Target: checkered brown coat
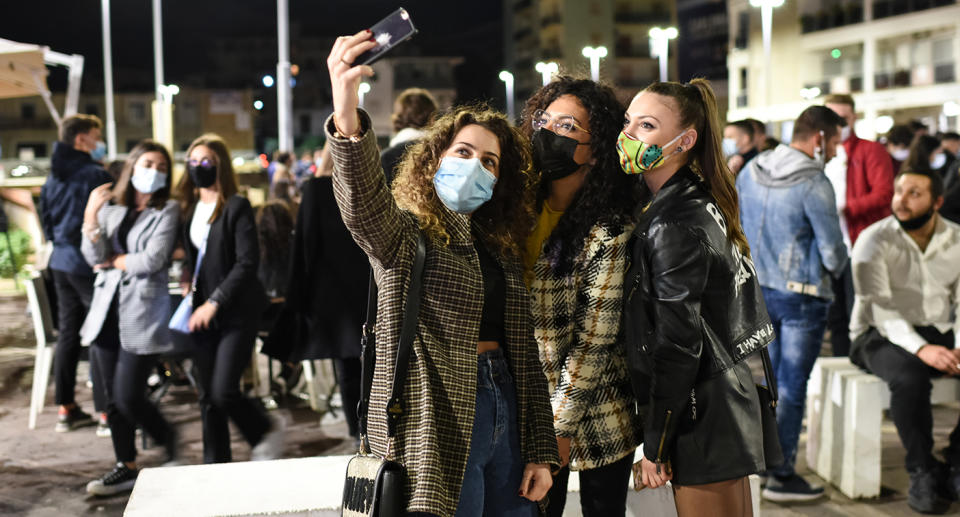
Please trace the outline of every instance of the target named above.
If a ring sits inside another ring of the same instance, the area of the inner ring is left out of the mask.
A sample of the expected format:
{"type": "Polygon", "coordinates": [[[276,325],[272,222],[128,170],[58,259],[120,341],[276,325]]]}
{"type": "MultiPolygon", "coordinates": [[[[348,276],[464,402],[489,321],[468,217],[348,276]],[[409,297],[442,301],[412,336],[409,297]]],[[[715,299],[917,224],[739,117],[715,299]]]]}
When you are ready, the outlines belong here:
{"type": "MultiPolygon", "coordinates": [[[[447,246],[428,238],[420,314],[409,372],[403,394],[407,413],[402,417],[393,450],[408,472],[408,511],[427,512],[443,516],[455,514],[470,447],[476,397],[477,349],[483,297],[483,288],[479,260],[472,241],[469,218],[447,210],[444,223],[452,241],[447,246]]],[[[368,433],[373,452],[383,455],[387,450],[386,404],[389,397],[407,289],[417,240],[418,222],[414,215],[399,209],[387,187],[373,130],[366,130],[358,143],[333,136],[333,124],[329,118],[325,126],[334,162],[334,192],[345,224],[370,259],[379,288],[376,340],[377,355],[369,411],[368,433]]],[[[506,350],[516,382],[520,437],[523,463],[559,464],[546,382],[539,364],[530,315],[530,307],[519,258],[500,258],[507,286],[505,324],[506,350]]],[[[369,118],[361,111],[362,127],[370,128],[369,118]]]]}
{"type": "Polygon", "coordinates": [[[536,338],[543,367],[551,394],[556,435],[571,438],[571,470],[587,470],[610,464],[633,452],[638,444],[637,430],[641,428],[635,420],[633,393],[619,334],[623,303],[623,284],[632,225],[597,224],[590,231],[570,273],[560,278],[553,274],[548,259],[542,254],[533,268],[534,278],[530,285],[536,338]]]}

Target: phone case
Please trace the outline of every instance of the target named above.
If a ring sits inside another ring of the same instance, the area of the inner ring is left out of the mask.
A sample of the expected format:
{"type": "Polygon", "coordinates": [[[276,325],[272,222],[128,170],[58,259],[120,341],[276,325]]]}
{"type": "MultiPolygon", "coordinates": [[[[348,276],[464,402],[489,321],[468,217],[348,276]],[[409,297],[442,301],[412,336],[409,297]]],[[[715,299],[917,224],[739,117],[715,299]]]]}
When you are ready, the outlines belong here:
{"type": "Polygon", "coordinates": [[[370,65],[379,59],[395,46],[417,33],[409,14],[405,9],[400,8],[370,28],[378,46],[362,54],[354,61],[354,65],[370,65]]]}

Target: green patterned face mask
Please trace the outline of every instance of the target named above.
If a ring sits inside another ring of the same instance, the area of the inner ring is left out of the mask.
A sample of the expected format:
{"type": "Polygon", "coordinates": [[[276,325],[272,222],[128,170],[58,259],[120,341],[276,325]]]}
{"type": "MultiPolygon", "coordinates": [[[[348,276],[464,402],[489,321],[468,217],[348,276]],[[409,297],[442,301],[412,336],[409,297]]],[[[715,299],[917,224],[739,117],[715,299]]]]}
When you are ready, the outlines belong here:
{"type": "Polygon", "coordinates": [[[668,156],[663,156],[663,149],[678,140],[683,134],[678,135],[663,146],[649,144],[631,137],[624,132],[620,132],[616,146],[622,169],[628,174],[640,174],[660,166],[668,156]]]}

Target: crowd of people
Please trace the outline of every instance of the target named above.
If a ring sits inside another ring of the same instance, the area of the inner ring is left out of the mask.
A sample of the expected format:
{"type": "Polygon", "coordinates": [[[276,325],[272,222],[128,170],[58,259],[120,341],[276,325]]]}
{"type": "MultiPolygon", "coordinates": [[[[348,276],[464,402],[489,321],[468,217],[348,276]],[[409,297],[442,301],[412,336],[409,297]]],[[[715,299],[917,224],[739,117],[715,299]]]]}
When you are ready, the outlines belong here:
{"type": "Polygon", "coordinates": [[[41,197],[44,229],[55,248],[49,264],[57,290],[60,332],[55,361],[59,432],[94,422],[73,396],[80,344],[90,344],[95,410],[114,445],[116,467],[86,487],[94,495],[130,490],[137,477],[135,431],[138,426],[164,449],[166,463],[177,463],[179,434],[145,394],[151,368],[174,347],[167,271],[174,257],[183,261],[180,284],[191,313],[185,325],[196,370],[205,463],[232,461],[228,421],[233,421],[258,461],[282,456],[285,425],[239,389],[258,333],[266,330],[263,352],[286,362],[333,358],[350,434],[360,448],[403,464],[408,515],[563,515],[570,471],[578,471],[583,515],[624,515],[631,473],[637,490],[672,484],[678,515],[752,515],[749,475],[763,475],[763,497],[776,501],[812,500],[824,493],[794,471],[808,381],[829,327],[833,355],[844,356],[890,383],[892,417],[907,453],[910,506],[921,513],[942,513],[960,491],[960,424],[940,461],[933,455],[930,378],[960,374],[960,351],[955,351],[960,275],[958,134],[930,135],[923,127],[895,126],[882,144],[857,137],[854,98],[835,94],[798,115],[788,142],[775,141],[757,119],[723,123],[709,82],[654,82],[623,105],[610,86],[560,74],[526,100],[519,125],[484,104],[440,109],[428,91],[413,88],[396,98],[391,144],[381,151],[369,116],[359,106],[358,83],[373,71],[352,61],[375,44],[365,32],[338,39],[328,59],[334,112],[324,125],[327,146],[302,157],[280,153],[270,171],[270,200],[256,211],[239,192],[229,150],[218,135],[201,135],[188,147],[181,179],[175,184],[169,151],[152,140],[139,143],[111,177],[97,161],[101,123],[84,114],[65,119],[41,197]],[[391,390],[417,245],[427,242],[419,308],[401,405],[391,406],[391,390]],[[779,395],[775,436],[764,436],[768,402],[756,389],[748,358],[767,353],[779,395]],[[360,343],[368,292],[376,295],[375,364],[362,365],[360,343]],[[363,366],[373,370],[369,400],[360,404],[363,366]],[[367,406],[366,421],[358,423],[357,404],[367,406]]]}

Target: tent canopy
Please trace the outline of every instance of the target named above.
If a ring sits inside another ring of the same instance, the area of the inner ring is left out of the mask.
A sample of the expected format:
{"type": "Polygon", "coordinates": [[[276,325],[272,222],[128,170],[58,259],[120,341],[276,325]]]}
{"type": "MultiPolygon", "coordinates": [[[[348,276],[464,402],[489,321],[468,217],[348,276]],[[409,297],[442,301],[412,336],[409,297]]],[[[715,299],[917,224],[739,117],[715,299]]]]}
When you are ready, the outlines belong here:
{"type": "Polygon", "coordinates": [[[45,62],[45,47],[38,45],[20,43],[0,38],[0,99],[40,95],[44,95],[48,91],[46,81],[48,72],[45,62]]]}

